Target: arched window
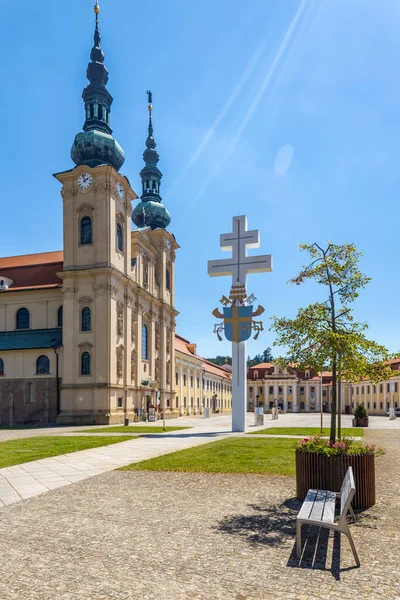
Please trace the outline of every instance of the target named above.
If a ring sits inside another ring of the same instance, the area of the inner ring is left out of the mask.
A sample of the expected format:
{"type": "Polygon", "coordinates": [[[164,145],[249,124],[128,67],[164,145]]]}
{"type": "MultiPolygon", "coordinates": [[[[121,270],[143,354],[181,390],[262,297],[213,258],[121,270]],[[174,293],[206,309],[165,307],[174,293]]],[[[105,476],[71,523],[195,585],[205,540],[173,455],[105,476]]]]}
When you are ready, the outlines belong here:
{"type": "Polygon", "coordinates": [[[117,222],[116,231],[117,245],[117,249],[122,252],[123,252],[123,231],[122,226],[118,223],[117,222]]]}
{"type": "Polygon", "coordinates": [[[92,220],[90,217],[86,216],[81,219],[80,228],[80,244],[83,245],[88,245],[92,244],[92,220]]]}
{"type": "Polygon", "coordinates": [[[103,119],[103,109],[102,105],[99,104],[98,107],[98,117],[99,119],[103,119]]]}
{"type": "Polygon", "coordinates": [[[93,119],[94,117],[94,106],[92,102],[90,105],[90,118],[93,119]]]}
{"type": "Polygon", "coordinates": [[[36,368],[36,373],[39,374],[49,374],[50,372],[50,362],[48,357],[44,355],[42,355],[37,359],[36,368]]]}
{"type": "Polygon", "coordinates": [[[148,332],[147,327],[144,323],[142,326],[142,359],[148,360],[148,332]]]}
{"type": "Polygon", "coordinates": [[[81,318],[81,330],[82,332],[86,332],[91,331],[91,311],[89,307],[85,307],[82,309],[81,318]]]}
{"type": "Polygon", "coordinates": [[[57,325],[58,327],[62,327],[63,325],[63,306],[60,306],[57,313],[57,325]]]}
{"type": "Polygon", "coordinates": [[[166,271],[166,287],[169,291],[170,289],[170,272],[168,268],[166,271]]]}
{"type": "Polygon", "coordinates": [[[30,327],[30,314],[27,308],[22,308],[18,310],[16,318],[16,329],[29,329],[30,327]]]}
{"type": "Polygon", "coordinates": [[[3,376],[4,374],[4,363],[3,359],[0,358],[0,376],[3,376]]]}
{"type": "Polygon", "coordinates": [[[91,365],[91,357],[89,352],[83,352],[81,356],[81,375],[90,375],[91,365]]]}

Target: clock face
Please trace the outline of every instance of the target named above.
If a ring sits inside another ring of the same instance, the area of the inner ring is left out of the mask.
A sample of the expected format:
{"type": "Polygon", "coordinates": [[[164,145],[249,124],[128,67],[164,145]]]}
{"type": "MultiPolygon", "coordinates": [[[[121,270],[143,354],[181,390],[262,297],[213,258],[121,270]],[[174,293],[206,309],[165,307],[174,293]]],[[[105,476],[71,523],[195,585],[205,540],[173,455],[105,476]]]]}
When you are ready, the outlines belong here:
{"type": "Polygon", "coordinates": [[[92,176],[88,173],[83,173],[78,179],[78,186],[82,189],[86,189],[91,185],[93,181],[92,176]]]}
{"type": "Polygon", "coordinates": [[[119,196],[122,200],[124,199],[125,195],[124,190],[122,184],[118,182],[116,186],[119,196]]]}

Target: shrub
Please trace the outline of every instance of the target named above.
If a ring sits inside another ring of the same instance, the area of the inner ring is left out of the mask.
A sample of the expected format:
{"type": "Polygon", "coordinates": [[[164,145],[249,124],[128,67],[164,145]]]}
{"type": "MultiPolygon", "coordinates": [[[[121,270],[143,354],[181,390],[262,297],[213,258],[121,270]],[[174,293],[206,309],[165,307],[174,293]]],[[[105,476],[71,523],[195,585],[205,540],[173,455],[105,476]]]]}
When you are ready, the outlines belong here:
{"type": "Polygon", "coordinates": [[[354,413],[354,417],[358,419],[365,418],[369,417],[366,409],[363,405],[358,405],[355,410],[354,413]]]}
{"type": "Polygon", "coordinates": [[[379,455],[383,454],[383,450],[375,445],[357,441],[352,438],[344,438],[332,444],[333,443],[329,440],[317,436],[313,437],[305,438],[296,443],[296,447],[299,451],[306,452],[310,452],[332,456],[358,455],[371,454],[379,455]]]}

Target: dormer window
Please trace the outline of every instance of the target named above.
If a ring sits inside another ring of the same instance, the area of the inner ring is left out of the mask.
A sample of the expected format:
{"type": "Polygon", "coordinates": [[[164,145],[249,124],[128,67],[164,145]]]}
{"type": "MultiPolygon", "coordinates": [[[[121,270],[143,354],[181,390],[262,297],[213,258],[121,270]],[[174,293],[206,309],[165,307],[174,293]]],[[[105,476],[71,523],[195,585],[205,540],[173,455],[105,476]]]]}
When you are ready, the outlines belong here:
{"type": "Polygon", "coordinates": [[[2,277],[0,274],[0,291],[3,291],[8,289],[14,283],[13,280],[9,279],[10,278],[2,277]]]}

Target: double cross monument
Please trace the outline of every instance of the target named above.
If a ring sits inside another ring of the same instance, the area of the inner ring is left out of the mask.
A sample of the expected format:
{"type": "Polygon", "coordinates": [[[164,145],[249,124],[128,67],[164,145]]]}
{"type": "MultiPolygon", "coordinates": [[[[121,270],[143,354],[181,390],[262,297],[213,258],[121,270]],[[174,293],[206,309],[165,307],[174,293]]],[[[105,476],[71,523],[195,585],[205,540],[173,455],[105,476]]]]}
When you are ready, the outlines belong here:
{"type": "Polygon", "coordinates": [[[247,250],[251,248],[259,248],[260,244],[259,230],[247,230],[247,220],[246,216],[233,217],[233,233],[221,234],[220,239],[221,251],[232,251],[232,258],[208,262],[208,273],[211,277],[226,276],[232,276],[232,286],[229,298],[222,296],[221,303],[224,307],[223,315],[217,308],[213,312],[214,316],[224,319],[224,324],[216,325],[214,330],[222,341],[219,331],[224,331],[228,340],[232,341],[232,431],[241,432],[246,431],[247,384],[246,351],[246,341],[250,336],[252,330],[257,332],[256,337],[263,330],[262,323],[253,321],[251,317],[260,315],[265,310],[260,306],[254,313],[251,304],[255,299],[253,295],[247,298],[247,273],[272,272],[272,255],[252,256],[247,256],[247,250]]]}

